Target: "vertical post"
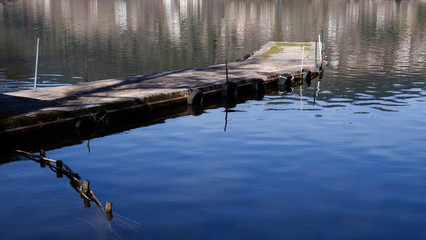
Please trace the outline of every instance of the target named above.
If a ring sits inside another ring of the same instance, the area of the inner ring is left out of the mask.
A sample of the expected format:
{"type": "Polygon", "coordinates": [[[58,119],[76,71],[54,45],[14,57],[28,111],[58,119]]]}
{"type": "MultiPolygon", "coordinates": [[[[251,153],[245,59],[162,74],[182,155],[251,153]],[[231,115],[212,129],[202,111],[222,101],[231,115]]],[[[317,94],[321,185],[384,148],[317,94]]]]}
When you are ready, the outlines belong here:
{"type": "Polygon", "coordinates": [[[34,85],[34,89],[38,88],[37,87],[37,83],[38,67],[39,51],[39,40],[41,39],[37,38],[37,43],[36,58],[35,72],[34,85]]]}
{"type": "MultiPolygon", "coordinates": [[[[319,53],[320,59],[322,62],[322,49],[320,43],[319,45],[319,53]]],[[[321,39],[319,34],[318,37],[318,42],[321,43],[321,39]]]]}
{"type": "Polygon", "coordinates": [[[108,221],[112,220],[113,217],[112,212],[112,203],[107,201],[105,207],[105,211],[107,218],[108,221]]]}
{"type": "Polygon", "coordinates": [[[57,160],[59,161],[56,161],[56,165],[57,169],[56,168],[57,173],[56,171],[57,175],[57,178],[62,178],[63,176],[63,172],[62,170],[63,166],[63,162],[61,160],[57,160]]]}
{"type": "Polygon", "coordinates": [[[90,182],[89,180],[84,180],[83,184],[82,185],[82,191],[86,196],[89,192],[90,188],[89,186],[90,182]]]}
{"type": "Polygon", "coordinates": [[[45,168],[46,167],[44,159],[46,155],[45,156],[45,151],[46,150],[42,149],[41,148],[39,158],[40,162],[40,166],[41,168],[45,168]]]}
{"type": "Polygon", "coordinates": [[[90,201],[84,198],[83,200],[84,202],[84,208],[90,208],[90,201]]]}
{"type": "Polygon", "coordinates": [[[325,44],[324,31],[322,28],[322,47],[323,53],[324,55],[325,44]]]}
{"type": "Polygon", "coordinates": [[[226,67],[226,81],[228,84],[228,68],[227,59],[225,63],[226,67]]]}
{"type": "Polygon", "coordinates": [[[316,40],[315,41],[315,68],[318,72],[317,56],[317,49],[318,45],[317,47],[318,44],[316,40]]]}
{"type": "Polygon", "coordinates": [[[300,83],[300,103],[301,107],[300,105],[300,110],[303,111],[303,90],[302,85],[303,87],[303,81],[301,85],[300,83]]]}
{"type": "Polygon", "coordinates": [[[304,50],[305,46],[303,46],[302,53],[301,69],[301,73],[303,71],[304,59],[304,50]]]}

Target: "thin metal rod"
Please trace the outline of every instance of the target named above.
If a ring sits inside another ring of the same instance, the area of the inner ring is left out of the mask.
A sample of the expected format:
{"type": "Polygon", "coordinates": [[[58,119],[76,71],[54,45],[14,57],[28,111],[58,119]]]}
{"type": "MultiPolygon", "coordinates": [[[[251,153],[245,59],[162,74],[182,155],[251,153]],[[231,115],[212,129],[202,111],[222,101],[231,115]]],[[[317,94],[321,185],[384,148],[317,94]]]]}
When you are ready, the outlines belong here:
{"type": "MultiPolygon", "coordinates": [[[[319,45],[319,51],[320,49],[319,53],[321,53],[319,55],[322,62],[322,48],[320,43],[319,45]]],[[[320,33],[318,36],[318,42],[321,43],[320,33]]]]}
{"type": "Polygon", "coordinates": [[[317,50],[318,46],[317,47],[318,44],[316,40],[315,41],[315,67],[318,72],[317,54],[317,50]]]}
{"type": "Polygon", "coordinates": [[[302,55],[301,68],[301,73],[303,71],[304,59],[304,50],[305,46],[303,46],[302,55]]]}
{"type": "Polygon", "coordinates": [[[34,84],[34,89],[38,88],[37,87],[37,83],[38,67],[39,51],[39,40],[41,39],[37,38],[37,44],[36,59],[35,71],[34,84]]]}

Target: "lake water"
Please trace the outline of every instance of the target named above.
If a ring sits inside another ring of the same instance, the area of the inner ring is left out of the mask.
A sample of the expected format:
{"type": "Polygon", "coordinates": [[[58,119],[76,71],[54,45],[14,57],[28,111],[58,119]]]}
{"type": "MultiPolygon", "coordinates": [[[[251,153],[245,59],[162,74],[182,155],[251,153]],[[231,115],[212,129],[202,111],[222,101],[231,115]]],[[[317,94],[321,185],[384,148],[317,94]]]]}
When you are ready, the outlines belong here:
{"type": "Polygon", "coordinates": [[[47,157],[63,161],[84,179],[89,179],[93,190],[102,203],[113,202],[113,218],[110,222],[95,204],[88,208],[66,178],[57,178],[55,173],[20,155],[3,154],[0,167],[0,236],[4,239],[74,239],[83,237],[92,239],[423,239],[426,233],[426,1],[416,1],[197,1],[100,1],[34,0],[13,2],[0,7],[0,81],[4,91],[26,89],[32,86],[35,38],[40,37],[42,52],[40,60],[41,87],[75,83],[83,80],[87,51],[89,80],[117,77],[222,63],[227,59],[238,58],[269,41],[308,41],[316,38],[321,29],[325,31],[329,65],[322,80],[315,80],[311,86],[296,87],[291,94],[271,89],[261,101],[247,100],[230,109],[219,107],[205,110],[201,115],[169,118],[162,123],[139,127],[77,143],[47,146],[47,157]]]}

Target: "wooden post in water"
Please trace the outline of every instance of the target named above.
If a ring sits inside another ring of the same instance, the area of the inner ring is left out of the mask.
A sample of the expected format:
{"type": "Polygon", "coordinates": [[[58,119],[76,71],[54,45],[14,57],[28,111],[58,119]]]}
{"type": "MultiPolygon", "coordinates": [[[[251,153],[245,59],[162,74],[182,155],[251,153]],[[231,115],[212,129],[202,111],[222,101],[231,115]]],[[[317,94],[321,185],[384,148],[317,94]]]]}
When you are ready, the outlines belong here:
{"type": "Polygon", "coordinates": [[[37,83],[38,67],[39,51],[39,40],[41,39],[37,38],[37,43],[36,58],[35,70],[34,85],[34,89],[38,88],[37,87],[37,83]]]}
{"type": "Polygon", "coordinates": [[[43,158],[45,158],[45,151],[46,150],[42,149],[41,148],[39,158],[40,162],[40,166],[41,168],[45,168],[46,166],[44,162],[45,162],[43,158]]]}
{"type": "Polygon", "coordinates": [[[57,160],[56,163],[56,168],[57,166],[56,172],[57,170],[56,174],[57,172],[57,178],[62,178],[63,176],[63,172],[62,170],[63,166],[63,162],[61,160],[57,160]]]}
{"type": "Polygon", "coordinates": [[[107,201],[105,207],[105,211],[107,218],[108,221],[112,220],[113,217],[112,212],[112,203],[107,201]]]}
{"type": "Polygon", "coordinates": [[[82,185],[82,191],[86,196],[89,192],[90,190],[90,186],[89,188],[90,181],[88,180],[84,180],[83,184],[82,185]]]}
{"type": "Polygon", "coordinates": [[[84,204],[84,208],[90,208],[91,207],[90,202],[90,201],[84,198],[83,197],[84,204]]]}
{"type": "MultiPolygon", "coordinates": [[[[87,196],[90,190],[89,186],[90,182],[89,180],[84,180],[83,184],[82,185],[82,193],[87,196]]],[[[84,206],[86,208],[90,208],[90,200],[89,200],[84,197],[83,196],[84,206]]]]}

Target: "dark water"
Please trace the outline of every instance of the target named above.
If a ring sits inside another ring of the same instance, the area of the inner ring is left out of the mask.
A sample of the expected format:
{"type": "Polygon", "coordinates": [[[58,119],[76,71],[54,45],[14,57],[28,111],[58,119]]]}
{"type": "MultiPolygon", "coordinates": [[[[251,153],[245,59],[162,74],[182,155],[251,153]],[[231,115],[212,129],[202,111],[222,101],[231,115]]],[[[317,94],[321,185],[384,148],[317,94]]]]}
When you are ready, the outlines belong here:
{"type": "MultiPolygon", "coordinates": [[[[305,41],[313,39],[321,28],[325,29],[330,63],[323,79],[285,94],[273,88],[262,101],[247,100],[226,113],[225,108],[206,109],[202,115],[171,118],[160,124],[137,128],[48,151],[47,157],[63,161],[83,178],[91,180],[91,187],[103,204],[107,201],[113,202],[113,219],[109,223],[96,206],[84,208],[83,200],[71,187],[67,178],[57,178],[51,170],[21,156],[2,156],[3,163],[0,167],[0,236],[4,239],[74,239],[84,237],[90,239],[410,239],[424,239],[426,226],[426,8],[425,1],[19,1],[1,10],[2,63],[5,49],[3,43],[12,33],[34,39],[37,29],[43,42],[49,40],[61,46],[46,52],[45,61],[51,61],[42,72],[63,75],[45,85],[72,83],[71,76],[79,76],[68,61],[82,62],[76,56],[85,56],[85,37],[90,44],[89,63],[99,53],[99,73],[90,67],[88,76],[121,76],[132,73],[168,70],[222,62],[226,58],[234,58],[270,40],[305,41]],[[112,13],[123,4],[127,7],[127,21],[122,22],[112,13]],[[83,6],[84,2],[96,7],[98,16],[92,20],[92,8],[83,6]],[[94,21],[88,35],[84,31],[87,21],[94,21]],[[68,6],[61,15],[54,17],[60,6],[68,6]],[[68,34],[62,41],[56,32],[60,30],[68,34]],[[133,48],[144,49],[144,59],[133,48]],[[80,46],[83,50],[71,50],[71,46],[80,46]],[[58,57],[61,61],[50,59],[49,55],[58,57]],[[56,10],[47,15],[48,8],[56,10]],[[156,54],[161,49],[167,53],[156,54]],[[56,67],[62,64],[70,68],[56,67]]],[[[30,72],[11,63],[5,65],[2,75],[9,88],[26,88],[31,85],[30,72]]],[[[33,45],[26,50],[16,42],[17,49],[30,58],[33,45]]]]}

